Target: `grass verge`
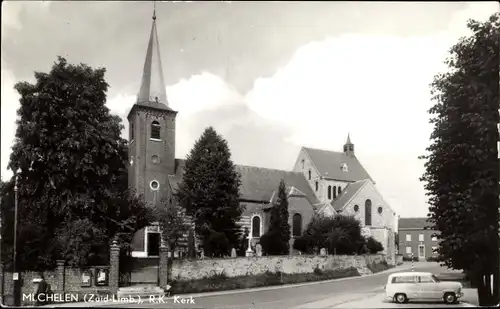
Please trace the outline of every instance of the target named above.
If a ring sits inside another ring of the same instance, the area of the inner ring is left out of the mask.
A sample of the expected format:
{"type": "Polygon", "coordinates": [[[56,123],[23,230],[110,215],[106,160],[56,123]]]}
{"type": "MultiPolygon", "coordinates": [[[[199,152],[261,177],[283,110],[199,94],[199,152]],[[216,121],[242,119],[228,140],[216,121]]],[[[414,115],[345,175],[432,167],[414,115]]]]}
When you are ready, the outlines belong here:
{"type": "Polygon", "coordinates": [[[171,285],[173,294],[198,293],[242,289],[289,284],[301,283],[343,278],[350,277],[361,276],[356,268],[352,267],[351,268],[332,270],[325,270],[315,269],[313,273],[291,274],[266,272],[258,275],[253,275],[233,277],[229,277],[224,274],[220,274],[196,280],[192,280],[172,281],[171,285]]]}

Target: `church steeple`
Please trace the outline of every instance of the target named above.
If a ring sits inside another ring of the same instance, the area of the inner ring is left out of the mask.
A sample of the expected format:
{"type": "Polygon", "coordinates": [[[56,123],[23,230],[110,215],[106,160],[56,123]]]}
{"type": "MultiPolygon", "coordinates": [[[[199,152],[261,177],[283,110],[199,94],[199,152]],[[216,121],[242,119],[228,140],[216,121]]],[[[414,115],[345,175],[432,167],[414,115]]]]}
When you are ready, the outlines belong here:
{"type": "Polygon", "coordinates": [[[349,156],[354,156],[354,145],[351,141],[350,138],[350,134],[348,133],[347,139],[345,144],[344,145],[344,153],[349,156]]]}
{"type": "Polygon", "coordinates": [[[148,102],[155,103],[159,103],[168,106],[164,77],[162,67],[158,37],[156,25],[156,11],[154,7],[152,20],[153,19],[152,25],[145,61],[143,70],[141,87],[140,88],[137,99],[137,103],[144,103],[148,102]]]}

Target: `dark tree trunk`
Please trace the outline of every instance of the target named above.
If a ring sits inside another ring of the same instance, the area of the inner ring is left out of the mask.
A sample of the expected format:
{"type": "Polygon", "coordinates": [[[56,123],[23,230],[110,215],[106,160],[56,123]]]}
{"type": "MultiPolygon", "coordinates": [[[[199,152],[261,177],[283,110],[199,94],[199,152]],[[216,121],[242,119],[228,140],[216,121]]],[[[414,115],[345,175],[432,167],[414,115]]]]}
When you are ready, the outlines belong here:
{"type": "Polygon", "coordinates": [[[496,299],[499,291],[495,291],[495,287],[491,287],[492,282],[491,281],[491,274],[485,274],[481,273],[479,274],[475,274],[471,276],[471,282],[473,286],[477,288],[478,294],[478,301],[480,306],[488,306],[488,307],[497,305],[496,299]]]}

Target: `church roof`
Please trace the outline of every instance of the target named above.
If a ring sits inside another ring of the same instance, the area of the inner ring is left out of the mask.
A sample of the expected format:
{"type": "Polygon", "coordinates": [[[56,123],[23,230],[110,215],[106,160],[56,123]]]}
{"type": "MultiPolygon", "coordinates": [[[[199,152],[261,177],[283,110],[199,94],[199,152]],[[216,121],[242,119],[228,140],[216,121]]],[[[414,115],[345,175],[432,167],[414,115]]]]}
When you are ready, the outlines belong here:
{"type": "MultiPolygon", "coordinates": [[[[240,196],[241,200],[263,203],[271,203],[277,196],[277,189],[282,178],[288,187],[287,192],[289,196],[298,197],[304,197],[311,204],[316,204],[318,201],[314,193],[304,177],[301,173],[250,166],[239,165],[235,165],[237,171],[241,176],[240,196]]],[[[176,159],[176,170],[175,175],[169,176],[169,182],[172,189],[175,192],[181,179],[185,163],[184,159],[176,159]]]]}
{"type": "Polygon", "coordinates": [[[370,180],[366,179],[365,180],[355,181],[357,182],[350,183],[346,186],[339,196],[330,203],[336,211],[341,211],[345,206],[364,186],[370,180]]]}
{"type": "Polygon", "coordinates": [[[425,217],[421,217],[419,218],[400,218],[398,224],[398,229],[424,229],[425,226],[431,226],[431,223],[427,222],[427,218],[425,217]]]}
{"type": "Polygon", "coordinates": [[[329,179],[344,181],[356,181],[366,179],[372,180],[367,172],[355,156],[349,156],[342,152],[338,152],[304,147],[303,148],[322,177],[329,179]],[[343,171],[342,167],[343,163],[347,164],[347,171],[343,171]]]}
{"type": "Polygon", "coordinates": [[[148,44],[144,66],[143,70],[141,86],[137,98],[137,103],[141,105],[150,103],[152,105],[156,106],[161,105],[168,106],[167,96],[160,54],[160,49],[156,25],[156,16],[154,12],[150,36],[148,44]]]}

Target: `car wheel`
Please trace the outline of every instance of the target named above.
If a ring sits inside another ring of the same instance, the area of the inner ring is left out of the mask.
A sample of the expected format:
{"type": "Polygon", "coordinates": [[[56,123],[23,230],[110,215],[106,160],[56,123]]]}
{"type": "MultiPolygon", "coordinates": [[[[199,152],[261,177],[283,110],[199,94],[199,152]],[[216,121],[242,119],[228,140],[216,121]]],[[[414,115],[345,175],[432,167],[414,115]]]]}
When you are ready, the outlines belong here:
{"type": "Polygon", "coordinates": [[[456,293],[445,293],[443,299],[445,303],[450,304],[455,304],[457,302],[457,298],[455,294],[456,293]]]}
{"type": "Polygon", "coordinates": [[[407,300],[408,300],[406,295],[401,293],[400,294],[396,294],[394,297],[395,302],[402,304],[407,302],[407,300]]]}

